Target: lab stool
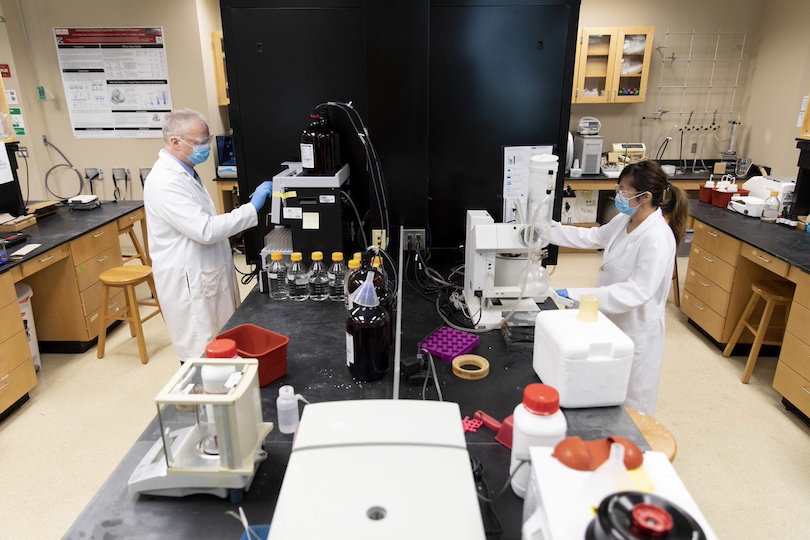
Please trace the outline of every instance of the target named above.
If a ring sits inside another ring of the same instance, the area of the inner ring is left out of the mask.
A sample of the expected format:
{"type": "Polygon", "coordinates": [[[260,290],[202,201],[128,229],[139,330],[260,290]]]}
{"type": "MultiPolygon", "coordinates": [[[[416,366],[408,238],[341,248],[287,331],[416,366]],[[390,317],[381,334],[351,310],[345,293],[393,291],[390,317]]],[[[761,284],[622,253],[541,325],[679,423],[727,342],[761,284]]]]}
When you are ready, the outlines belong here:
{"type": "Polygon", "coordinates": [[[99,279],[102,284],[102,295],[99,321],[100,327],[98,339],[98,358],[104,358],[107,320],[120,320],[129,322],[131,335],[137,338],[141,362],[146,365],[148,360],[142,325],[142,323],[150,319],[161,312],[155,288],[151,266],[132,265],[113,268],[100,273],[99,279]],[[126,303],[126,315],[107,314],[107,307],[110,287],[124,288],[126,303]],[[135,287],[144,282],[148,283],[154,300],[138,302],[135,293],[135,287]],[[157,309],[142,319],[138,310],[140,305],[157,307],[157,309]]]}
{"type": "Polygon", "coordinates": [[[128,234],[136,251],[136,255],[127,256],[123,256],[123,263],[125,264],[130,261],[137,259],[139,259],[141,264],[144,265],[151,266],[151,260],[146,249],[141,244],[134,230],[134,223],[124,228],[119,230],[119,235],[128,234]]]}
{"type": "Polygon", "coordinates": [[[675,439],[671,432],[661,423],[654,418],[650,416],[642,414],[635,410],[630,408],[625,409],[653,451],[664,453],[671,463],[674,461],[677,451],[677,444],[675,439]]]}
{"type": "Polygon", "coordinates": [[[754,282],[752,286],[753,293],[723,353],[723,357],[729,357],[745,329],[747,329],[754,334],[755,338],[742,375],[741,381],[746,384],[749,382],[762,345],[781,345],[786,325],[772,327],[771,335],[767,336],[771,317],[776,306],[785,306],[785,325],[787,321],[794,292],[794,284],[784,280],[763,280],[754,282]],[[761,297],[766,303],[758,325],[754,326],[750,319],[761,297]]]}

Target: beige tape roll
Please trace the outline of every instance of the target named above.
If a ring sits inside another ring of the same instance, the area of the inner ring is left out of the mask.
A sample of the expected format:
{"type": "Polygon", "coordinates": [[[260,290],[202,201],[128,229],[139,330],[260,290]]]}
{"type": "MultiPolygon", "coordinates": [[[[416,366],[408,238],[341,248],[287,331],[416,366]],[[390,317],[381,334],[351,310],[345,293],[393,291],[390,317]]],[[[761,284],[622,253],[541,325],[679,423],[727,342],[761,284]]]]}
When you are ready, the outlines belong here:
{"type": "Polygon", "coordinates": [[[452,368],[453,372],[457,377],[468,380],[476,380],[484,378],[489,374],[490,366],[489,362],[484,358],[477,355],[468,354],[456,357],[452,362],[452,368]],[[464,369],[471,366],[478,369],[464,369]]]}

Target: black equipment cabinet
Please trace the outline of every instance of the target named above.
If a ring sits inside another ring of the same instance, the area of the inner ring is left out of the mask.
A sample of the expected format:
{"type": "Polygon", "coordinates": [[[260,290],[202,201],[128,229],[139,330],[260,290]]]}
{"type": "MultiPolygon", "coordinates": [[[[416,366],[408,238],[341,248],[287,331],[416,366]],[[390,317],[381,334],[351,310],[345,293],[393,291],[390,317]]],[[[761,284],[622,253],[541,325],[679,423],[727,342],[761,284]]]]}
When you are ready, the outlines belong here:
{"type": "MultiPolygon", "coordinates": [[[[229,113],[235,140],[241,194],[251,194],[257,185],[282,170],[281,161],[299,161],[299,138],[315,105],[328,101],[351,101],[368,126],[384,167],[393,240],[400,225],[430,228],[432,252],[450,254],[464,241],[465,210],[486,209],[499,221],[502,211],[503,146],[552,144],[561,149],[560,162],[564,163],[580,0],[393,0],[382,2],[347,0],[220,0],[231,102],[229,113]]],[[[369,211],[367,227],[380,227],[376,196],[367,175],[364,150],[344,114],[330,108],[330,121],[341,134],[341,154],[350,167],[349,192],[363,216],[369,211]]],[[[263,223],[246,234],[248,260],[256,261],[268,226],[263,223]]],[[[559,219],[563,174],[560,169],[554,215],[559,219]]]]}

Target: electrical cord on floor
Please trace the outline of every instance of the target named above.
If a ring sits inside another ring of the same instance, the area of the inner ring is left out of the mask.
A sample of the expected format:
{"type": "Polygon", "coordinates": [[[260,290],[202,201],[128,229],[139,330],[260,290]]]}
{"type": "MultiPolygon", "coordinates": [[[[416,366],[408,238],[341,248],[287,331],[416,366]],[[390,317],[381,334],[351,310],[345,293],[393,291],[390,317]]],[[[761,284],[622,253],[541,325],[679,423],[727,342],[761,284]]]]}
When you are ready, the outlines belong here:
{"type": "Polygon", "coordinates": [[[427,374],[423,382],[421,397],[425,401],[428,380],[432,376],[438,397],[438,401],[443,402],[443,397],[437,374],[434,359],[431,353],[427,349],[421,348],[420,349],[417,354],[417,358],[422,359],[422,354],[425,353],[428,357],[428,365],[427,374]]]}

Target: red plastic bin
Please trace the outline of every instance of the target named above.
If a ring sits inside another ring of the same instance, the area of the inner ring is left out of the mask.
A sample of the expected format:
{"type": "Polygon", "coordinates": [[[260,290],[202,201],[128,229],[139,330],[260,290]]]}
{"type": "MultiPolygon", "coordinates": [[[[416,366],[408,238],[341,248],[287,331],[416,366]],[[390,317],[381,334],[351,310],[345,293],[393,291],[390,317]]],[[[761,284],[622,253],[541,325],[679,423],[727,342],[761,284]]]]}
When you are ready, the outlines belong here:
{"type": "Polygon", "coordinates": [[[735,195],[746,196],[750,193],[748,190],[738,189],[738,192],[727,192],[714,190],[710,193],[712,197],[711,202],[713,206],[722,208],[726,208],[731,199],[735,195]]]}
{"type": "Polygon", "coordinates": [[[217,339],[227,338],[235,341],[239,356],[246,358],[256,358],[259,363],[258,367],[259,383],[262,388],[286,374],[287,361],[287,346],[290,338],[251,324],[243,324],[217,335],[217,339]]]}

